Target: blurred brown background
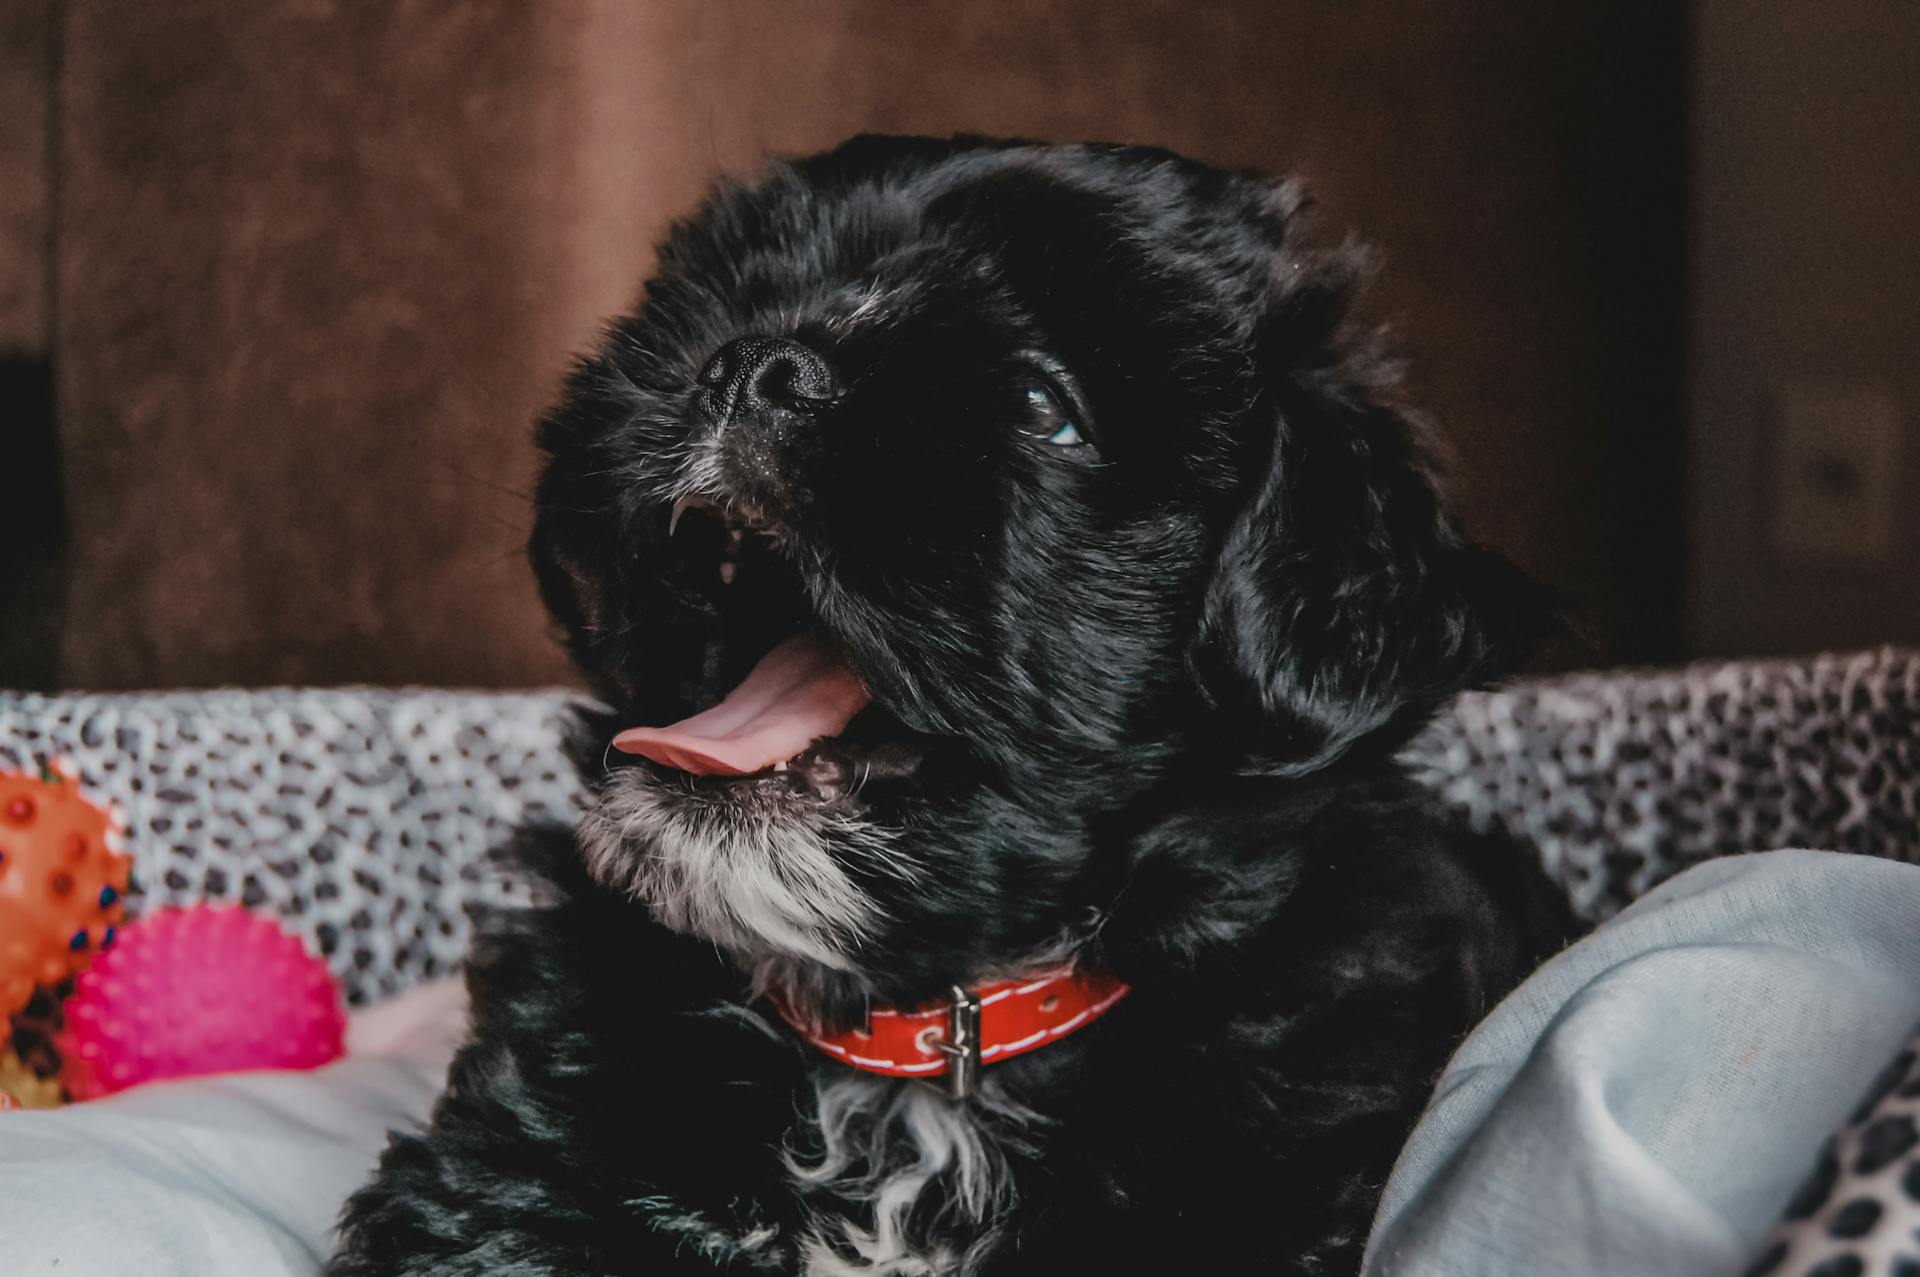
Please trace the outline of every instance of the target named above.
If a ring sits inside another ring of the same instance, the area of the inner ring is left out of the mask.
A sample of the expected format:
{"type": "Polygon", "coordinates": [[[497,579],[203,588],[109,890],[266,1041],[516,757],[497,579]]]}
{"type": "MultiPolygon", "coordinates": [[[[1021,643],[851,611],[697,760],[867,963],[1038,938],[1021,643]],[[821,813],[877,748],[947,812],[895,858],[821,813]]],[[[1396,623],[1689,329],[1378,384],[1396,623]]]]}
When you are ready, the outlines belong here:
{"type": "Polygon", "coordinates": [[[128,686],[343,681],[521,684],[565,678],[520,557],[533,464],[529,423],[602,319],[633,300],[656,234],[719,172],[750,172],[765,154],[816,149],[859,130],[999,133],[1157,142],[1216,162],[1300,173],[1318,195],[1325,234],[1355,230],[1384,250],[1373,310],[1399,328],[1420,396],[1446,427],[1462,504],[1478,534],[1567,591],[1595,637],[1591,661],[1645,661],[1920,638],[1911,573],[1920,473],[1911,445],[1919,287],[1911,248],[1919,132],[1920,6],[1896,0],[1666,0],[1647,4],[1052,0],[909,5],[878,0],[407,2],[13,0],[0,6],[0,583],[0,685],[128,686]]]}

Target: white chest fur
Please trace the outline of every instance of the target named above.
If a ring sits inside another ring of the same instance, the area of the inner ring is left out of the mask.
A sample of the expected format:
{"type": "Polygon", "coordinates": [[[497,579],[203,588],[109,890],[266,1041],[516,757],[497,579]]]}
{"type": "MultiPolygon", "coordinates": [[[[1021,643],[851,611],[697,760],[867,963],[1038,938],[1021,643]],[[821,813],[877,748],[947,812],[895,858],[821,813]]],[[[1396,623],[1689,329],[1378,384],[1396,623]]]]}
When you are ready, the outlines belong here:
{"type": "Polygon", "coordinates": [[[805,1246],[805,1272],[812,1277],[917,1277],[930,1274],[964,1274],[991,1245],[996,1228],[1014,1203],[1009,1158],[1027,1150],[1039,1116],[1005,1098],[989,1078],[965,1104],[956,1104],[935,1088],[919,1082],[837,1071],[823,1074],[817,1089],[818,1158],[809,1162],[794,1154],[786,1159],[798,1189],[811,1200],[832,1199],[837,1205],[820,1210],[805,1246]]]}

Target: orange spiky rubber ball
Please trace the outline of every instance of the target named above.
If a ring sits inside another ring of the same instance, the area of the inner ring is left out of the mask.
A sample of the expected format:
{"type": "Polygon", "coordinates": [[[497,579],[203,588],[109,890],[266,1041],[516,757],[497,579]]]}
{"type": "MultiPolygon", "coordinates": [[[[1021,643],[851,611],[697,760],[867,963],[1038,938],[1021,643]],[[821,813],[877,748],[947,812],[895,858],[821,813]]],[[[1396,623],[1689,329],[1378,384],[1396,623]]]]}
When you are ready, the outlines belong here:
{"type": "Polygon", "coordinates": [[[112,945],[124,915],[123,898],[128,887],[132,861],[121,852],[124,823],[114,807],[97,805],[80,793],[75,769],[60,760],[36,775],[0,773],[0,1046],[9,1039],[8,1019],[27,1005],[37,987],[58,985],[112,945]]]}
{"type": "Polygon", "coordinates": [[[117,945],[81,973],[64,1008],[65,1026],[58,1039],[65,1089],[76,1100],[95,1098],[149,1081],[252,1069],[307,1069],[327,1063],[342,1055],[345,1023],[338,986],[326,964],[270,918],[236,906],[201,906],[157,911],[126,927],[117,945]]]}

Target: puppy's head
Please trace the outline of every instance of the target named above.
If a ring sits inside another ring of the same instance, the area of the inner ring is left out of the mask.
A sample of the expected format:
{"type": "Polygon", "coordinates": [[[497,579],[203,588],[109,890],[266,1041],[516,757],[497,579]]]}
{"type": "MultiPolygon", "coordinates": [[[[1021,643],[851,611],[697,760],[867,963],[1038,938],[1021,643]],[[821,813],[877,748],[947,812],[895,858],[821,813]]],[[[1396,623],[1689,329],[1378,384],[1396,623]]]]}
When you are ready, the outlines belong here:
{"type": "Polygon", "coordinates": [[[1461,539],[1439,506],[1413,426],[1389,405],[1380,366],[1346,322],[1351,267],[1302,245],[1290,188],[1141,148],[866,138],[720,193],[669,237],[639,313],[615,327],[541,430],[548,455],[532,552],[545,595],[591,680],[627,732],[582,840],[599,877],[644,896],[667,924],[704,934],[768,969],[910,998],[1068,948],[1101,910],[1129,808],[1183,776],[1218,770],[1300,775],[1367,756],[1456,689],[1507,671],[1539,629],[1538,596],[1502,562],[1461,539]]]}

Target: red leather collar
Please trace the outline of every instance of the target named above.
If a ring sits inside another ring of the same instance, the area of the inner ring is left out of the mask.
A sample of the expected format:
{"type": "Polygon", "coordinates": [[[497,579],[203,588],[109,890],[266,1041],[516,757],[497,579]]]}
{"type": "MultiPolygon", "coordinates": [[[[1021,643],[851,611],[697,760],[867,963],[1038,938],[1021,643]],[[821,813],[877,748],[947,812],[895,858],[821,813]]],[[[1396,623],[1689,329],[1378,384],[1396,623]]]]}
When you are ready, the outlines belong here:
{"type": "Polygon", "coordinates": [[[1026,981],[1003,981],[971,990],[956,987],[952,999],[914,1010],[873,1008],[866,1027],[831,1033],[821,1032],[794,1015],[780,999],[773,1000],[777,1011],[811,1044],[844,1063],[864,1071],[893,1077],[947,1078],[949,1092],[960,1099],[970,1092],[980,1067],[1026,1053],[1072,1033],[1099,1018],[1129,991],[1129,987],[1108,974],[1064,971],[1026,981]]]}

